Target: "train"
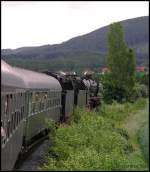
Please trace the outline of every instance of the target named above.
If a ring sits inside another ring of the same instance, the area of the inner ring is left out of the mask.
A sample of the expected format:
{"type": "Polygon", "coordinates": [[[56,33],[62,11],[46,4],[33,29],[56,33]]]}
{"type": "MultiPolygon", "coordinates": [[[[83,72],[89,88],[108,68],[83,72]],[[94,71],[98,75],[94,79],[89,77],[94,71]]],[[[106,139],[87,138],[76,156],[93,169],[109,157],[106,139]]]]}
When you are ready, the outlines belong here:
{"type": "MultiPolygon", "coordinates": [[[[93,98],[98,98],[97,93],[98,95],[99,86],[98,82],[92,79],[90,74],[85,73],[84,77],[80,77],[74,72],[53,72],[49,71],[37,72],[17,67],[12,66],[7,63],[3,60],[1,60],[1,171],[12,171],[20,153],[24,151],[31,143],[39,133],[46,133],[47,129],[45,123],[45,119],[51,119],[57,122],[64,122],[70,117],[73,112],[74,107],[78,106],[81,107],[92,107],[91,103],[93,100],[93,98]]],[[[100,103],[100,99],[98,99],[97,104],[98,106],[100,103]]]]}

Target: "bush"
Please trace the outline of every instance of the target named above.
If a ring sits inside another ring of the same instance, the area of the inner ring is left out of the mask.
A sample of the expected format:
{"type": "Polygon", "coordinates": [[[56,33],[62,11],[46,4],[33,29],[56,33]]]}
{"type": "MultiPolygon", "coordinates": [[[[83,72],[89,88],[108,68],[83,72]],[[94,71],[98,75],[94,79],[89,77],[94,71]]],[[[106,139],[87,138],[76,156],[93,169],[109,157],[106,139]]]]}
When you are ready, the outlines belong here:
{"type": "Polygon", "coordinates": [[[130,97],[130,101],[134,101],[141,97],[144,97],[145,98],[149,96],[149,94],[147,86],[143,84],[136,83],[133,89],[133,91],[130,97]]]}
{"type": "Polygon", "coordinates": [[[103,89],[103,94],[102,92],[103,96],[104,102],[110,104],[114,101],[112,100],[116,100],[117,102],[121,102],[121,103],[125,101],[128,93],[127,89],[123,86],[125,85],[120,85],[113,82],[110,74],[108,73],[104,75],[102,79],[103,89]]]}
{"type": "Polygon", "coordinates": [[[111,105],[107,105],[103,104],[99,112],[88,112],[82,109],[78,108],[75,110],[70,125],[60,125],[56,131],[53,143],[49,150],[49,154],[47,160],[43,166],[40,170],[65,171],[98,171],[110,171],[115,170],[119,171],[124,170],[143,170],[147,169],[146,164],[141,155],[140,152],[135,151],[128,133],[126,130],[120,127],[116,127],[119,122],[121,121],[131,113],[135,112],[137,105],[142,104],[140,108],[144,107],[145,104],[142,98],[140,100],[133,104],[129,103],[119,104],[115,102],[111,105]]]}
{"type": "Polygon", "coordinates": [[[145,73],[141,74],[143,73],[137,73],[136,76],[136,82],[140,83],[138,84],[143,84],[147,86],[149,86],[149,74],[143,74],[145,73]]]}
{"type": "Polygon", "coordinates": [[[148,162],[149,160],[149,133],[148,124],[142,127],[141,128],[138,133],[138,139],[142,150],[145,157],[148,162]]]}

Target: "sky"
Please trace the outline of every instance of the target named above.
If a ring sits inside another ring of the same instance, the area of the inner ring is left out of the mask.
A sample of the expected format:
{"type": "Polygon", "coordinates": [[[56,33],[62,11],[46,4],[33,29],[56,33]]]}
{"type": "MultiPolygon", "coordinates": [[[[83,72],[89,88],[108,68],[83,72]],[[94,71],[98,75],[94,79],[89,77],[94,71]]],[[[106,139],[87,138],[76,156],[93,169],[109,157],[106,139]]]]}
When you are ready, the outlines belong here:
{"type": "Polygon", "coordinates": [[[9,48],[13,49],[26,46],[39,46],[49,44],[58,44],[77,36],[83,35],[90,32],[112,23],[123,20],[143,16],[149,16],[149,1],[1,1],[1,39],[1,48],[4,49],[9,48]]]}

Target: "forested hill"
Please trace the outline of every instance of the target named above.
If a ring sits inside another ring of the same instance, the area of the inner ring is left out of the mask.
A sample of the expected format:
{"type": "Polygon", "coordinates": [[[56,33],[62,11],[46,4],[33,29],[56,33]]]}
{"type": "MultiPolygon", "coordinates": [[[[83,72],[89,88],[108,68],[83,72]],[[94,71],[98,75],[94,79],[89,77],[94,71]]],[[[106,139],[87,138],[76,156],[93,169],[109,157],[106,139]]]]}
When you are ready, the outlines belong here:
{"type": "MultiPolygon", "coordinates": [[[[57,60],[61,58],[68,60],[74,60],[74,58],[81,58],[81,64],[82,62],[82,58],[86,58],[91,62],[92,57],[98,57],[101,59],[100,63],[104,63],[104,56],[107,50],[108,40],[108,36],[109,26],[106,26],[101,28],[87,34],[73,38],[67,41],[60,44],[49,45],[45,45],[36,47],[24,47],[16,49],[3,49],[2,52],[2,58],[7,59],[14,57],[18,59],[22,58],[27,59],[57,59],[57,60]]],[[[149,41],[148,43],[149,38],[149,34],[148,30],[149,24],[149,16],[143,16],[145,17],[141,17],[120,21],[123,26],[125,35],[125,39],[129,47],[134,48],[136,52],[137,58],[137,63],[140,64],[147,64],[148,62],[149,54],[148,49],[149,41]]]]}

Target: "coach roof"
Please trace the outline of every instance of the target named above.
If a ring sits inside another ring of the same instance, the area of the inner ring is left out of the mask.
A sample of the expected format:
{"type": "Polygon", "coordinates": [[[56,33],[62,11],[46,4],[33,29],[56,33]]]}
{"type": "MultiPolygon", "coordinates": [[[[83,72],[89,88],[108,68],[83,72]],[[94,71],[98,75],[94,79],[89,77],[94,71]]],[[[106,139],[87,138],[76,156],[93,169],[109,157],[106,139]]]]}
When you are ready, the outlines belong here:
{"type": "Polygon", "coordinates": [[[58,80],[51,76],[49,76],[43,73],[33,71],[19,68],[17,67],[13,67],[16,72],[20,74],[20,75],[23,79],[25,83],[25,88],[34,89],[47,89],[58,90],[62,90],[61,86],[58,80]]]}
{"type": "Polygon", "coordinates": [[[20,76],[13,68],[13,67],[8,64],[3,60],[1,60],[1,71],[2,81],[1,79],[2,83],[1,82],[2,86],[10,86],[14,87],[23,88],[25,87],[25,85],[24,81],[20,76]]]}

